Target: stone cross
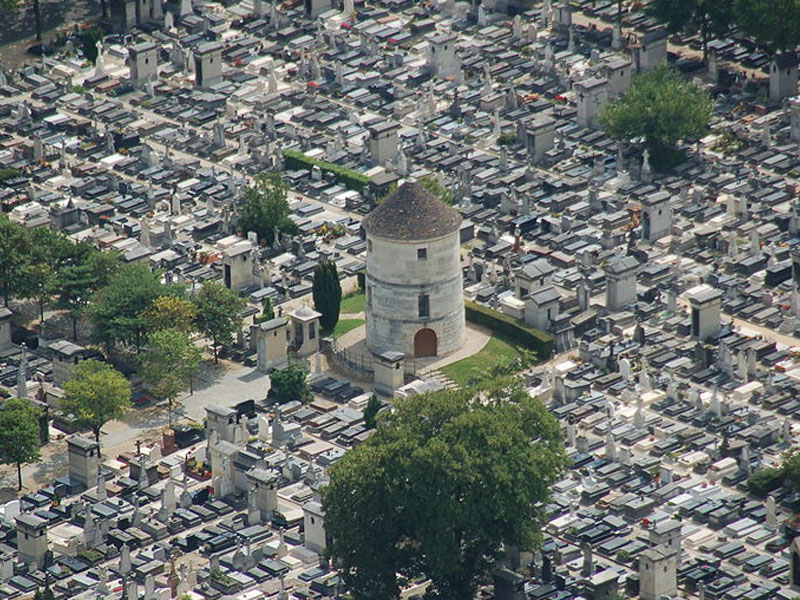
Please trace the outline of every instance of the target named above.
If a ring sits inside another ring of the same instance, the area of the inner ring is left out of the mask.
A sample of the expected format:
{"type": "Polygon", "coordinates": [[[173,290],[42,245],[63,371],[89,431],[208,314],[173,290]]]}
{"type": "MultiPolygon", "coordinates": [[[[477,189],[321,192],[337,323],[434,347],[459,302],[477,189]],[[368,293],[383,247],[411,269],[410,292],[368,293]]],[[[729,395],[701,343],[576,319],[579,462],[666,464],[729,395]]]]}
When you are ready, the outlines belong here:
{"type": "Polygon", "coordinates": [[[95,62],[95,77],[101,77],[105,76],[106,72],[105,68],[103,50],[103,46],[102,41],[98,40],[96,43],[96,48],[97,54],[95,62]]]}

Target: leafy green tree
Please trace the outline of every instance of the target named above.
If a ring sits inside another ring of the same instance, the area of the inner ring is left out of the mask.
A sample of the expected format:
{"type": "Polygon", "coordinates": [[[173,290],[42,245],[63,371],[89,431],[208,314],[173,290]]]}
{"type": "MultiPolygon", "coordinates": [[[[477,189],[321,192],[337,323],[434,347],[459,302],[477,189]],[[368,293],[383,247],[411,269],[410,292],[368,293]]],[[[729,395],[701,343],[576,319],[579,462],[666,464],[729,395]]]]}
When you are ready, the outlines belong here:
{"type": "Polygon", "coordinates": [[[375,393],[372,393],[364,410],[364,421],[366,429],[374,429],[376,426],[376,418],[378,413],[382,407],[382,404],[378,397],[375,393]]]}
{"type": "Polygon", "coordinates": [[[307,402],[311,400],[312,394],[306,379],[307,373],[300,362],[293,362],[283,369],[275,369],[270,374],[271,388],[270,386],[269,396],[282,404],[291,401],[298,400],[303,402],[307,402]]]}
{"type": "Polygon", "coordinates": [[[772,53],[792,49],[800,43],[800,0],[734,0],[734,17],[737,25],[744,34],[752,37],[760,44],[772,53]]]}
{"type": "Polygon", "coordinates": [[[766,498],[769,493],[779,488],[783,485],[786,475],[783,468],[775,468],[770,467],[756,470],[747,480],[748,491],[755,496],[759,498],[766,498]]]}
{"type": "Polygon", "coordinates": [[[265,297],[262,304],[263,308],[261,316],[266,320],[270,320],[275,318],[275,312],[270,298],[265,297]]]}
{"type": "Polygon", "coordinates": [[[92,297],[102,288],[107,285],[111,277],[119,268],[121,263],[119,253],[108,251],[101,252],[84,243],[79,243],[74,248],[74,253],[58,271],[55,280],[55,293],[57,297],[56,307],[67,310],[72,320],[73,332],[73,339],[78,342],[77,322],[85,313],[92,297]]]}
{"type": "Polygon", "coordinates": [[[84,56],[88,61],[94,64],[97,58],[97,42],[102,40],[103,36],[103,31],[96,27],[87,30],[84,32],[83,39],[82,48],[84,56]]]}
{"type": "Polygon", "coordinates": [[[341,565],[348,586],[359,596],[389,599],[399,597],[398,577],[428,577],[432,582],[426,597],[459,600],[474,597],[479,580],[489,572],[507,544],[527,551],[539,545],[550,486],[560,478],[568,464],[558,423],[540,402],[531,398],[522,387],[506,380],[468,389],[444,390],[400,400],[370,438],[349,452],[330,468],[330,485],[322,491],[327,530],[332,539],[331,554],[341,565]]]}
{"type": "Polygon", "coordinates": [[[29,231],[24,227],[11,221],[0,213],[0,293],[3,297],[6,308],[10,298],[24,293],[24,285],[27,280],[24,276],[31,248],[29,231]]]}
{"type": "Polygon", "coordinates": [[[312,293],[315,309],[321,313],[320,322],[321,327],[327,331],[332,331],[336,325],[339,319],[342,292],[336,265],[333,261],[326,260],[317,264],[314,270],[312,293]]]}
{"type": "Polygon", "coordinates": [[[101,442],[99,437],[102,426],[109,421],[121,419],[131,407],[131,388],[126,378],[107,363],[89,359],[79,363],[73,368],[72,377],[64,384],[64,396],[61,407],[66,411],[74,414],[80,423],[90,428],[97,442],[101,442]]]}
{"type": "Polygon", "coordinates": [[[434,175],[428,175],[420,178],[418,181],[419,184],[436,197],[443,202],[447,204],[452,204],[454,197],[454,193],[442,185],[434,175]]]}
{"type": "Polygon", "coordinates": [[[161,283],[159,274],[151,271],[146,265],[136,264],[126,264],[113,274],[106,285],[94,297],[89,312],[94,327],[93,338],[96,343],[104,343],[109,350],[119,341],[135,347],[138,351],[144,338],[146,323],[141,314],[150,307],[156,298],[169,292],[168,288],[161,283]]]}
{"type": "Polygon", "coordinates": [[[39,307],[39,312],[40,322],[44,322],[44,306],[50,302],[55,281],[55,273],[52,265],[45,263],[28,265],[26,271],[26,277],[28,278],[30,287],[28,292],[29,296],[36,300],[39,307]]]}
{"type": "Polygon", "coordinates": [[[295,234],[298,230],[297,225],[289,218],[290,210],[287,200],[288,186],[280,173],[262,174],[256,177],[254,185],[248,188],[244,195],[245,203],[241,210],[239,217],[239,227],[244,235],[251,231],[256,232],[260,240],[265,240],[271,245],[274,240],[274,230],[276,226],[281,233],[295,234]]]}
{"type": "Polygon", "coordinates": [[[647,5],[646,12],[657,20],[665,24],[668,32],[673,33],[688,33],[699,32],[702,41],[704,61],[706,60],[708,43],[711,39],[724,37],[729,31],[733,23],[733,8],[734,0],[658,0],[647,5]]]}
{"type": "Polygon", "coordinates": [[[175,329],[159,329],[149,335],[147,349],[139,358],[142,369],[141,374],[156,395],[167,400],[169,421],[171,426],[173,404],[178,395],[189,386],[192,376],[197,370],[200,364],[202,356],[202,350],[194,345],[185,330],[175,329]]]}
{"type": "Polygon", "coordinates": [[[143,311],[141,315],[146,331],[151,333],[167,329],[172,329],[187,333],[194,331],[197,313],[195,304],[189,300],[181,297],[168,295],[156,297],[150,306],[143,311]]]}
{"type": "Polygon", "coordinates": [[[605,105],[599,118],[607,133],[613,137],[627,139],[644,137],[651,156],[651,164],[656,167],[666,166],[666,157],[676,152],[674,144],[681,139],[698,137],[704,134],[712,114],[712,102],[709,96],[695,84],[686,81],[678,73],[661,64],[650,71],[634,77],[628,90],[616,99],[605,105]]]}
{"type": "Polygon", "coordinates": [[[0,408],[0,462],[7,464],[15,464],[17,468],[18,480],[18,489],[22,490],[22,476],[21,469],[22,465],[38,460],[40,455],[40,442],[38,418],[40,412],[26,399],[11,398],[5,401],[0,408]]]}
{"type": "Polygon", "coordinates": [[[234,292],[218,282],[206,281],[194,299],[197,311],[197,319],[196,324],[200,332],[211,339],[215,363],[218,363],[218,349],[220,345],[232,343],[235,334],[242,328],[242,318],[240,314],[246,303],[234,292]]]}
{"type": "Polygon", "coordinates": [[[256,317],[254,321],[256,324],[265,322],[275,318],[275,313],[272,304],[271,300],[268,298],[264,298],[262,304],[262,314],[256,317]]]}
{"type": "Polygon", "coordinates": [[[36,228],[29,232],[29,248],[24,269],[21,275],[23,279],[22,294],[27,298],[35,300],[39,305],[40,321],[44,321],[44,308],[51,300],[54,293],[59,272],[73,261],[82,251],[62,234],[45,228],[36,228]]]}

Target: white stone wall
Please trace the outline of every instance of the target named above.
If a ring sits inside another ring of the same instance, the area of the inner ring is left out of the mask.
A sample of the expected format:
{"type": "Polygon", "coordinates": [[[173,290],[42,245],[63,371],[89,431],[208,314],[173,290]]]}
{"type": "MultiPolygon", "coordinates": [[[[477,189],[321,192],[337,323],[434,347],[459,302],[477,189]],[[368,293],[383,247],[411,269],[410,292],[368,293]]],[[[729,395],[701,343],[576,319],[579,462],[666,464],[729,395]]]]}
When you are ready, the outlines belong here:
{"type": "Polygon", "coordinates": [[[420,329],[429,328],[437,333],[437,354],[441,356],[457,350],[463,343],[465,322],[459,240],[459,235],[457,230],[446,236],[425,242],[404,242],[367,235],[366,285],[367,289],[366,323],[367,345],[373,351],[392,350],[402,352],[410,357],[414,357],[414,336],[420,329]],[[429,318],[419,318],[418,299],[421,294],[429,295],[429,318]],[[417,249],[427,249],[427,259],[418,261],[417,249]]]}

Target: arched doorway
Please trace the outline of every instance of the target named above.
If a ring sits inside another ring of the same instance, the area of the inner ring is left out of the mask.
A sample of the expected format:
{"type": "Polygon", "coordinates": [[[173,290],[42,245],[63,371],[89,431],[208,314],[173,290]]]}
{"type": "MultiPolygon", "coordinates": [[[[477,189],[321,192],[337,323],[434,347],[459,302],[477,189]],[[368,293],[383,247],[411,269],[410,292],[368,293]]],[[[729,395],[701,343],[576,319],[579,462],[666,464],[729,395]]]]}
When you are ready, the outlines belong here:
{"type": "Polygon", "coordinates": [[[435,332],[431,329],[426,328],[420,330],[415,334],[414,343],[414,351],[415,357],[429,357],[437,355],[437,337],[435,332]]]}

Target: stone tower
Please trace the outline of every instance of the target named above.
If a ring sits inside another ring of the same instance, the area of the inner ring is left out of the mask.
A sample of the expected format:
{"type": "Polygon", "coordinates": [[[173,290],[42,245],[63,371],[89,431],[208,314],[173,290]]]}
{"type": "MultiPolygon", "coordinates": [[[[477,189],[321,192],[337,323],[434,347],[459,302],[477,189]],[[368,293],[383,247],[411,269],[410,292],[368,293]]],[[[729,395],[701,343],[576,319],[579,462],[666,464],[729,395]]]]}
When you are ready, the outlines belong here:
{"type": "Polygon", "coordinates": [[[641,600],[659,600],[665,596],[671,597],[677,592],[676,562],[674,552],[664,547],[655,547],[641,553],[639,560],[640,594],[641,600]]]}
{"type": "Polygon", "coordinates": [[[392,351],[418,357],[446,355],[460,348],[464,338],[465,321],[460,253],[460,214],[436,198],[417,182],[407,182],[402,185],[364,219],[363,225],[367,235],[366,288],[366,344],[373,353],[392,351]]]}

